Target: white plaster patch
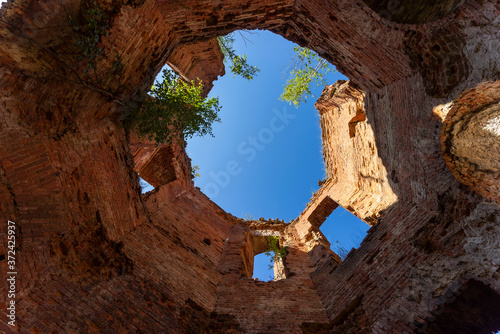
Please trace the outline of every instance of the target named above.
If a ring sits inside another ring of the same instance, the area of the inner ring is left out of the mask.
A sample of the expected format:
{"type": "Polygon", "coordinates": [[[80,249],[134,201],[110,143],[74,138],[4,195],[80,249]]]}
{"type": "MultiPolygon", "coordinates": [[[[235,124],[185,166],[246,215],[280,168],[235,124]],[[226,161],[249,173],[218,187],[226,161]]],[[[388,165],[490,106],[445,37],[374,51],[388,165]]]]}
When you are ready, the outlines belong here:
{"type": "Polygon", "coordinates": [[[483,129],[490,132],[498,137],[500,137],[500,116],[495,117],[495,118],[488,120],[487,124],[483,127],[483,129]]]}
{"type": "Polygon", "coordinates": [[[445,120],[447,115],[453,106],[454,105],[454,101],[452,101],[450,102],[445,104],[437,105],[437,106],[433,108],[433,114],[439,118],[443,121],[445,120]]]}

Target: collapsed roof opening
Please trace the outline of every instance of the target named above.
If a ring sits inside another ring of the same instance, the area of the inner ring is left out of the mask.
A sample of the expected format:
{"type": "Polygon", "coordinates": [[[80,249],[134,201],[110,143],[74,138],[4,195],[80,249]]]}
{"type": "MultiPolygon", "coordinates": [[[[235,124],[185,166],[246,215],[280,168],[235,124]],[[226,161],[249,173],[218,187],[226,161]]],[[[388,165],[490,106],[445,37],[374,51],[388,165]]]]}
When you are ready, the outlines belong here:
{"type": "MultiPolygon", "coordinates": [[[[279,99],[286,81],[284,70],[293,57],[294,44],[280,36],[267,31],[251,31],[250,35],[246,34],[246,41],[236,32],[234,47],[238,54],[245,55],[249,64],[260,69],[253,80],[247,80],[238,76],[234,77],[226,63],[226,75],[218,78],[209,96],[218,96],[222,107],[219,114],[221,123],[214,123],[213,130],[214,137],[207,136],[189,139],[186,150],[194,165],[199,165],[200,171],[195,183],[207,196],[227,211],[239,216],[251,211],[255,217],[276,217],[289,221],[297,217],[322,177],[324,166],[321,151],[321,139],[318,124],[318,113],[313,106],[314,98],[297,108],[279,99]]],[[[327,74],[325,79],[330,83],[344,77],[337,72],[327,74]]],[[[311,93],[319,97],[324,86],[313,85],[311,93]]]]}

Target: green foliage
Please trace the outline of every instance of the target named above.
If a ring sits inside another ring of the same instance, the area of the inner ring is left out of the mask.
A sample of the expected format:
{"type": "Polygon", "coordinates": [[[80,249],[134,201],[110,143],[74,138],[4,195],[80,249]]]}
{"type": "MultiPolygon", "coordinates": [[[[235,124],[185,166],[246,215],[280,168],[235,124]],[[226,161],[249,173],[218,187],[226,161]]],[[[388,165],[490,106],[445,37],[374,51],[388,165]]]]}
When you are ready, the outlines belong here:
{"type": "Polygon", "coordinates": [[[212,135],[212,125],[214,121],[220,122],[218,115],[220,108],[218,98],[202,98],[202,85],[199,81],[196,85],[193,80],[189,83],[181,80],[173,71],[163,70],[163,82],[156,82],[150,92],[151,96],[147,96],[141,107],[132,109],[124,121],[125,126],[133,130],[142,138],[153,140],[158,144],[165,143],[171,144],[175,140],[184,140],[196,135],[201,136],[208,134],[212,135]]]}
{"type": "Polygon", "coordinates": [[[254,78],[260,70],[256,66],[252,66],[248,64],[246,55],[237,55],[234,49],[234,41],[235,43],[234,32],[225,36],[218,37],[218,41],[222,51],[224,55],[224,61],[226,64],[229,60],[231,63],[230,70],[235,76],[238,75],[248,80],[250,80],[254,78]]]}
{"type": "MultiPolygon", "coordinates": [[[[275,236],[269,236],[267,237],[268,241],[269,249],[264,253],[271,258],[270,259],[271,264],[273,264],[277,260],[283,259],[288,254],[287,247],[285,247],[279,248],[279,237],[275,236]]],[[[269,267],[272,268],[272,265],[269,267]]]]}
{"type": "Polygon", "coordinates": [[[191,174],[193,179],[202,176],[199,173],[200,168],[199,165],[194,165],[193,167],[192,165],[191,174]]]}
{"type": "MultiPolygon", "coordinates": [[[[109,19],[105,12],[99,8],[99,4],[95,1],[91,4],[87,4],[88,9],[81,12],[85,24],[81,26],[75,23],[71,16],[68,17],[73,28],[78,34],[77,45],[81,53],[81,59],[84,59],[88,61],[88,65],[86,69],[86,73],[95,68],[96,62],[102,55],[103,51],[101,47],[99,47],[99,43],[102,37],[107,35],[107,30],[109,26],[109,19]]],[[[118,59],[121,64],[121,60],[119,57],[118,59]]]]}
{"type": "Polygon", "coordinates": [[[306,101],[308,97],[315,97],[311,92],[311,86],[314,81],[318,86],[327,84],[325,77],[326,74],[336,70],[328,65],[329,64],[316,53],[306,48],[297,46],[293,48],[295,54],[288,68],[290,68],[289,76],[284,86],[284,90],[280,98],[280,100],[289,102],[297,107],[301,103],[306,101]]]}

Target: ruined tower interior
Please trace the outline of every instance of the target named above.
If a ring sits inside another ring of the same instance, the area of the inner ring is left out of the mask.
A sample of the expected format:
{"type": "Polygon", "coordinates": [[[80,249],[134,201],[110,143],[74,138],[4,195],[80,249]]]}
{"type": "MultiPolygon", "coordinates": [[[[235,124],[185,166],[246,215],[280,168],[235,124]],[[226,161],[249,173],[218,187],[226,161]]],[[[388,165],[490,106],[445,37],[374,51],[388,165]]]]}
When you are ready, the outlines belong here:
{"type": "Polygon", "coordinates": [[[491,333],[500,330],[500,3],[495,0],[410,1],[362,0],[98,0],[10,0],[0,8],[0,282],[0,333],[491,333]],[[215,38],[239,29],[265,29],[315,51],[351,80],[328,85],[315,105],[319,113],[328,178],[294,222],[241,220],[221,209],[192,184],[190,161],[181,145],[158,145],[126,131],[119,120],[167,62],[187,79],[203,79],[207,93],[216,77],[224,74],[223,56],[215,38]],[[339,204],[372,227],[361,245],[342,262],[318,228],[339,204]],[[89,75],[76,47],[80,32],[74,26],[91,4],[97,4],[107,15],[99,45],[104,54],[89,75]],[[275,236],[289,249],[283,264],[284,279],[268,282],[252,280],[253,256],[266,250],[266,236],[275,236]],[[8,220],[16,223],[16,270],[15,327],[8,324],[8,220]],[[137,172],[156,189],[141,195],[137,172]]]}

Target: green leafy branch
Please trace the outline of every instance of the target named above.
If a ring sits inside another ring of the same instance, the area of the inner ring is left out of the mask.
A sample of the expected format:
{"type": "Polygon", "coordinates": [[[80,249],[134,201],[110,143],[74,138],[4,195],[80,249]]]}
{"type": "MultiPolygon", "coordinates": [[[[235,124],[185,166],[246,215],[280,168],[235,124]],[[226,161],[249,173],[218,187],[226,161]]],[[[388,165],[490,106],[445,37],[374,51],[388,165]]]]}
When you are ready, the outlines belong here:
{"type": "Polygon", "coordinates": [[[194,165],[193,167],[192,165],[191,172],[191,178],[193,179],[201,177],[201,175],[199,173],[200,169],[199,165],[194,165]]]}
{"type": "Polygon", "coordinates": [[[220,36],[217,38],[221,49],[224,56],[224,63],[231,62],[230,70],[235,76],[238,75],[248,80],[252,80],[256,76],[260,69],[255,66],[252,66],[248,64],[246,55],[237,55],[234,49],[234,44],[235,40],[234,33],[232,33],[225,36],[220,36]]]}
{"type": "Polygon", "coordinates": [[[269,248],[265,253],[266,255],[270,257],[270,263],[271,261],[270,269],[272,269],[274,264],[276,261],[284,259],[288,253],[288,247],[284,247],[280,248],[279,245],[279,237],[275,236],[267,236],[269,248]]]}
{"type": "Polygon", "coordinates": [[[163,70],[163,81],[155,83],[150,92],[150,96],[146,97],[141,107],[131,109],[124,121],[125,126],[133,130],[142,138],[153,140],[158,144],[163,143],[171,144],[178,139],[182,141],[195,135],[202,136],[209,134],[213,136],[212,129],[213,122],[220,122],[218,115],[220,108],[218,98],[206,98],[202,97],[203,87],[200,80],[196,85],[194,81],[189,82],[183,81],[173,71],[163,70]]]}
{"type": "Polygon", "coordinates": [[[103,51],[99,45],[101,38],[107,35],[107,30],[109,27],[109,19],[106,13],[101,9],[96,1],[91,4],[87,4],[88,9],[80,11],[85,22],[85,25],[78,25],[70,15],[69,19],[74,31],[78,33],[78,38],[76,43],[81,53],[80,58],[88,61],[88,65],[85,72],[86,73],[95,68],[96,62],[102,55],[103,51]]]}
{"type": "Polygon", "coordinates": [[[335,71],[335,69],[331,67],[327,61],[322,58],[315,52],[307,48],[296,46],[294,48],[294,56],[290,63],[284,72],[289,72],[289,76],[284,86],[284,90],[280,98],[280,100],[288,102],[296,107],[301,103],[306,101],[310,96],[315,97],[311,91],[311,86],[314,81],[318,86],[327,84],[325,77],[329,72],[335,71]]]}

